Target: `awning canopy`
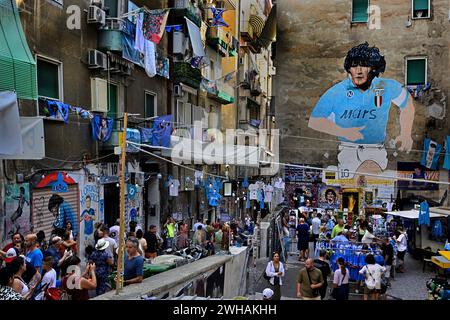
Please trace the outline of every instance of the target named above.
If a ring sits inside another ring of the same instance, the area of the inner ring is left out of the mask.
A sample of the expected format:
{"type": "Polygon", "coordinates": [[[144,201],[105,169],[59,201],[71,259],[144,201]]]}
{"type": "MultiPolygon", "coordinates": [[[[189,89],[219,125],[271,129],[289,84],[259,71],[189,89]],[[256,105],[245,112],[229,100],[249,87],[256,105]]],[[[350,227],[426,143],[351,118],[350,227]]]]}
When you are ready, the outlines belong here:
{"type": "Polygon", "coordinates": [[[16,91],[18,98],[23,99],[37,100],[38,95],[37,90],[36,67],[36,62],[33,57],[27,43],[23,30],[15,0],[0,0],[0,91],[16,91]]]}
{"type": "Polygon", "coordinates": [[[260,36],[263,30],[264,26],[264,20],[260,17],[257,15],[250,15],[249,22],[252,27],[253,31],[255,36],[258,37],[260,36]]]}
{"type": "MultiPolygon", "coordinates": [[[[409,210],[405,211],[399,211],[387,212],[385,213],[389,215],[398,216],[403,218],[414,219],[418,219],[419,215],[419,211],[417,210],[409,210]]],[[[430,218],[436,218],[445,217],[446,215],[438,213],[435,213],[431,212],[431,207],[430,210],[430,218]]]]}
{"type": "Polygon", "coordinates": [[[200,29],[197,25],[187,18],[185,17],[190,37],[191,43],[195,57],[202,57],[206,56],[203,46],[202,38],[201,34],[200,29]]]}

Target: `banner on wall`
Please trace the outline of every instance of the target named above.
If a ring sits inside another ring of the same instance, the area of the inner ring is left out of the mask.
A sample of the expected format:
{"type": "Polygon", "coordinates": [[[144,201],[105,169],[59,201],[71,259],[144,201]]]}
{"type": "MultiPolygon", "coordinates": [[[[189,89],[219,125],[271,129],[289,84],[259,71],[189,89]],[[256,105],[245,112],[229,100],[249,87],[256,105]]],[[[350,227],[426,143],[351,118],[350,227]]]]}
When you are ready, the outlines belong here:
{"type": "Polygon", "coordinates": [[[319,207],[323,209],[339,209],[340,207],[340,195],[341,191],[340,187],[326,186],[321,186],[319,189],[319,207]]]}
{"type": "Polygon", "coordinates": [[[31,232],[30,201],[29,183],[25,183],[23,184],[7,184],[5,190],[5,217],[3,221],[3,230],[1,242],[8,240],[15,232],[19,232],[24,235],[31,232]]]}
{"type": "MultiPolygon", "coordinates": [[[[301,168],[286,166],[285,169],[285,176],[286,182],[312,182],[321,181],[322,179],[322,170],[318,170],[301,168]]],[[[311,166],[316,166],[317,168],[316,164],[311,166]]]]}
{"type": "MultiPolygon", "coordinates": [[[[422,179],[435,181],[439,181],[439,170],[432,170],[425,168],[418,162],[398,162],[397,167],[397,177],[416,179],[422,179]]],[[[439,190],[439,185],[435,183],[422,182],[418,181],[404,181],[400,180],[396,183],[399,190],[439,190]]]]}

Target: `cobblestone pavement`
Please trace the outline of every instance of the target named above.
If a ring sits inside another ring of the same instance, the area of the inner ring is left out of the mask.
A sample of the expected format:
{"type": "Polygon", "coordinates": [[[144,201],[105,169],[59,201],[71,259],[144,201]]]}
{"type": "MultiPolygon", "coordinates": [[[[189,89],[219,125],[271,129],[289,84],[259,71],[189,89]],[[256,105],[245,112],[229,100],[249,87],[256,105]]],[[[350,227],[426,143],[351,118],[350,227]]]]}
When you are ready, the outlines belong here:
{"type": "MultiPolygon", "coordinates": [[[[391,280],[391,288],[388,289],[386,299],[389,300],[427,300],[427,294],[426,281],[434,276],[433,268],[427,267],[424,273],[422,270],[422,261],[413,259],[410,255],[406,255],[405,273],[399,273],[395,274],[395,278],[391,280]]],[[[291,255],[285,265],[287,270],[283,279],[282,294],[282,300],[289,300],[296,299],[296,281],[298,272],[303,265],[298,259],[298,255],[291,255]]],[[[256,297],[261,296],[261,292],[270,285],[262,276],[269,259],[257,259],[255,268],[250,268],[249,273],[249,289],[250,294],[256,294],[256,297]]],[[[350,300],[362,300],[363,296],[355,293],[356,286],[351,285],[350,300]]],[[[329,300],[329,295],[325,298],[329,300]]]]}

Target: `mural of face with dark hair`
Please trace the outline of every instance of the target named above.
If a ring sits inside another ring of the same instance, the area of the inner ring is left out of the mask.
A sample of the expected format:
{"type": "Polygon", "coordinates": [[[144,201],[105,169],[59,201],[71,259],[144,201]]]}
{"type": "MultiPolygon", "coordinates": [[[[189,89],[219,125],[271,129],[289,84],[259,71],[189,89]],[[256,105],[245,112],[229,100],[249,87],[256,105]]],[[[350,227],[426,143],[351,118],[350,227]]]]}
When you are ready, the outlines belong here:
{"type": "Polygon", "coordinates": [[[356,86],[359,88],[364,89],[369,87],[370,81],[369,74],[372,69],[372,67],[359,66],[355,66],[350,68],[349,73],[354,84],[356,86]]]}
{"type": "Polygon", "coordinates": [[[329,204],[334,204],[336,200],[336,195],[334,191],[335,190],[329,189],[326,192],[326,199],[329,204]]]}

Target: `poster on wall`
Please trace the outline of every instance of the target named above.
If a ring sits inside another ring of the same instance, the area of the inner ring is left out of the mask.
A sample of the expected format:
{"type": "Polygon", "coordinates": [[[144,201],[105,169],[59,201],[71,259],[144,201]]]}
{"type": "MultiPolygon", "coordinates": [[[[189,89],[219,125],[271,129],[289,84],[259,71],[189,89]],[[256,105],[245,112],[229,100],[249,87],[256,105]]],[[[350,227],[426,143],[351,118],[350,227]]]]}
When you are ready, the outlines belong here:
{"type": "Polygon", "coordinates": [[[340,194],[341,190],[339,187],[329,186],[321,186],[319,190],[319,207],[323,209],[339,209],[340,207],[340,194]]]}
{"type": "Polygon", "coordinates": [[[3,221],[2,243],[7,240],[16,232],[20,232],[22,234],[30,233],[31,229],[30,204],[30,199],[29,184],[26,183],[22,184],[7,184],[5,190],[5,218],[3,221]]]}
{"type": "Polygon", "coordinates": [[[99,188],[96,184],[86,184],[81,188],[80,199],[80,211],[81,213],[79,218],[80,222],[80,248],[83,248],[89,245],[94,245],[94,225],[99,219],[99,203],[100,199],[99,188]]]}
{"type": "MultiPolygon", "coordinates": [[[[439,181],[439,170],[431,170],[424,167],[418,162],[398,162],[397,167],[397,175],[398,177],[414,179],[422,179],[426,180],[439,181]]],[[[399,190],[439,190],[439,185],[435,183],[431,183],[418,181],[413,181],[397,180],[397,186],[399,190]]]]}
{"type": "Polygon", "coordinates": [[[318,202],[318,188],[316,184],[310,183],[287,183],[285,186],[285,191],[288,197],[291,208],[306,207],[317,208],[318,202]]]}
{"type": "MultiPolygon", "coordinates": [[[[338,139],[339,143],[338,147],[337,166],[331,166],[327,169],[333,169],[338,171],[338,179],[348,179],[354,177],[355,172],[378,174],[382,173],[388,166],[388,154],[385,145],[386,140],[392,141],[397,147],[399,152],[409,152],[412,148],[413,142],[411,134],[415,111],[411,96],[405,87],[396,80],[382,77],[380,76],[386,71],[386,63],[383,53],[376,47],[372,47],[367,42],[352,46],[345,58],[343,67],[347,74],[345,79],[325,91],[314,107],[310,117],[308,125],[311,129],[334,136],[338,139]],[[400,133],[387,131],[390,109],[393,104],[399,111],[394,121],[400,129],[400,133]]],[[[397,78],[403,78],[402,74],[397,78]]]]}

